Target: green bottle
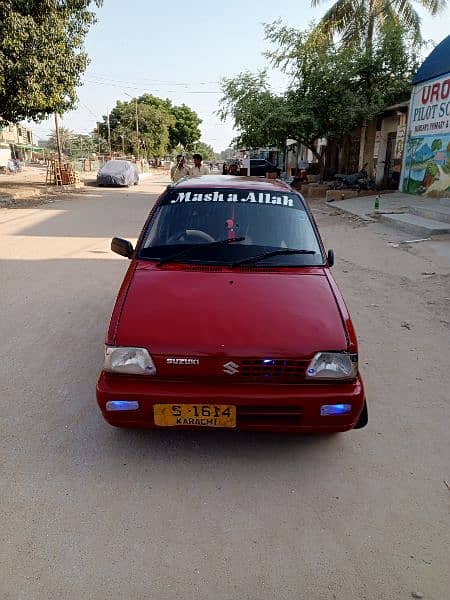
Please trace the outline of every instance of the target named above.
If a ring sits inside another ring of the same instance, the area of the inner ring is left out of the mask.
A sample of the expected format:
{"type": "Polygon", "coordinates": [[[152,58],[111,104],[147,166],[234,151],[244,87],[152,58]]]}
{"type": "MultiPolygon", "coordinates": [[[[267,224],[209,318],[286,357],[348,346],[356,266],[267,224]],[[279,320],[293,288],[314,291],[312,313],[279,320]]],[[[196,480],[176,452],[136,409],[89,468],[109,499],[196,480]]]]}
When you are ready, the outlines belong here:
{"type": "Polygon", "coordinates": [[[379,194],[378,194],[375,199],[374,206],[374,210],[377,211],[380,209],[380,198],[379,194]]]}

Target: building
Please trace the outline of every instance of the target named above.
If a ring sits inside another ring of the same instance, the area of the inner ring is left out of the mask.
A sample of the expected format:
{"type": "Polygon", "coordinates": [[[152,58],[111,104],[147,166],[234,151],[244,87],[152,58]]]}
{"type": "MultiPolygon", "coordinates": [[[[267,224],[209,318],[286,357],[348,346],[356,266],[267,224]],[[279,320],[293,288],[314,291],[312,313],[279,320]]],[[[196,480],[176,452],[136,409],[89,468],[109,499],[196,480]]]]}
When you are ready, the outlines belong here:
{"type": "Polygon", "coordinates": [[[404,146],[405,134],[409,105],[409,100],[394,105],[385,107],[373,121],[354,129],[340,146],[333,140],[328,140],[325,157],[325,176],[329,179],[336,173],[352,174],[365,169],[369,176],[375,180],[377,185],[386,189],[398,189],[404,146]]]}
{"type": "Polygon", "coordinates": [[[450,35],[435,48],[423,63],[414,77],[409,114],[406,131],[406,150],[403,157],[400,187],[403,192],[431,197],[450,196],[450,35]]]}
{"type": "Polygon", "coordinates": [[[32,159],[33,153],[42,150],[38,145],[38,140],[32,129],[19,123],[15,124],[4,122],[0,124],[0,149],[4,151],[0,153],[2,157],[0,160],[4,161],[9,149],[10,153],[7,160],[14,158],[18,158],[25,161],[32,159]]]}

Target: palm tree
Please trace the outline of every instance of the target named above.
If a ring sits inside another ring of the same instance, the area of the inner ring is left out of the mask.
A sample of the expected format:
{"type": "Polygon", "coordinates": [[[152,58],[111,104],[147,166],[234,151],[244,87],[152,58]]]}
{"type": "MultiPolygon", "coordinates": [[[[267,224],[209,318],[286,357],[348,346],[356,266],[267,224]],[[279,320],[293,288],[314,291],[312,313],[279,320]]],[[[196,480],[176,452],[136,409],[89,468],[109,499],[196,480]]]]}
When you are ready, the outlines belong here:
{"type": "MultiPolygon", "coordinates": [[[[372,57],[375,34],[382,32],[387,25],[397,26],[412,34],[415,43],[420,43],[422,39],[421,32],[421,19],[414,7],[413,0],[336,0],[319,22],[318,30],[330,39],[337,34],[340,38],[341,44],[345,47],[350,47],[356,44],[366,51],[368,55],[372,57]]],[[[416,0],[419,5],[428,10],[432,16],[437,15],[447,5],[447,0],[416,0]]],[[[364,150],[366,142],[366,121],[361,127],[359,166],[360,170],[364,161],[364,150]]],[[[317,6],[323,0],[311,0],[312,6],[317,6]]]]}
{"type": "MultiPolygon", "coordinates": [[[[61,146],[61,150],[66,153],[69,149],[71,141],[74,135],[72,131],[67,128],[61,126],[59,129],[59,135],[61,146]]],[[[56,131],[52,129],[52,131],[48,138],[47,145],[48,149],[56,152],[58,148],[57,142],[56,131]]]]}
{"type": "MultiPolygon", "coordinates": [[[[411,0],[337,0],[329,9],[321,19],[320,26],[324,33],[330,37],[339,33],[344,46],[348,46],[358,42],[365,46],[367,51],[371,54],[375,33],[384,27],[385,23],[393,22],[403,26],[412,33],[416,41],[421,41],[421,32],[420,28],[421,20],[411,0]]],[[[446,6],[447,0],[417,0],[420,5],[428,10],[432,16],[437,15],[446,6]]],[[[311,0],[312,7],[320,4],[323,0],[311,0]]]]}

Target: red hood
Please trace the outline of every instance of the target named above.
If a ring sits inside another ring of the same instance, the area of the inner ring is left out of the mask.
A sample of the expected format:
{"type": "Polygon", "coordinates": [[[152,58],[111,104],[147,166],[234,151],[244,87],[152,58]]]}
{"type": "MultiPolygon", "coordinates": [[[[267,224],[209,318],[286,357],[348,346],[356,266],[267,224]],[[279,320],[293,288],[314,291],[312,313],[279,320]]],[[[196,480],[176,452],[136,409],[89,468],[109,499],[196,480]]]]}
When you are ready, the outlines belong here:
{"type": "Polygon", "coordinates": [[[222,355],[227,356],[258,356],[283,357],[308,356],[319,350],[347,350],[347,341],[341,316],[327,278],[322,270],[317,268],[298,273],[225,271],[207,272],[167,267],[162,269],[153,266],[138,264],[129,288],[117,328],[114,343],[118,345],[148,347],[154,355],[189,356],[222,355]]]}

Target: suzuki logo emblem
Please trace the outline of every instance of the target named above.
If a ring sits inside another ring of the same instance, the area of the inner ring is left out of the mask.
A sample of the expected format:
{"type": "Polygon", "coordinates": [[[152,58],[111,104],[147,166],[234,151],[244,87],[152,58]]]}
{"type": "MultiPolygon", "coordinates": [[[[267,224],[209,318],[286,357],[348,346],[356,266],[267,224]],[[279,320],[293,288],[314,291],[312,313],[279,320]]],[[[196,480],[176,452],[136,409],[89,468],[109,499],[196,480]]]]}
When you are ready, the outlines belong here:
{"type": "Polygon", "coordinates": [[[230,375],[233,375],[239,372],[239,365],[236,363],[232,361],[229,362],[223,365],[223,372],[230,375]]]}

